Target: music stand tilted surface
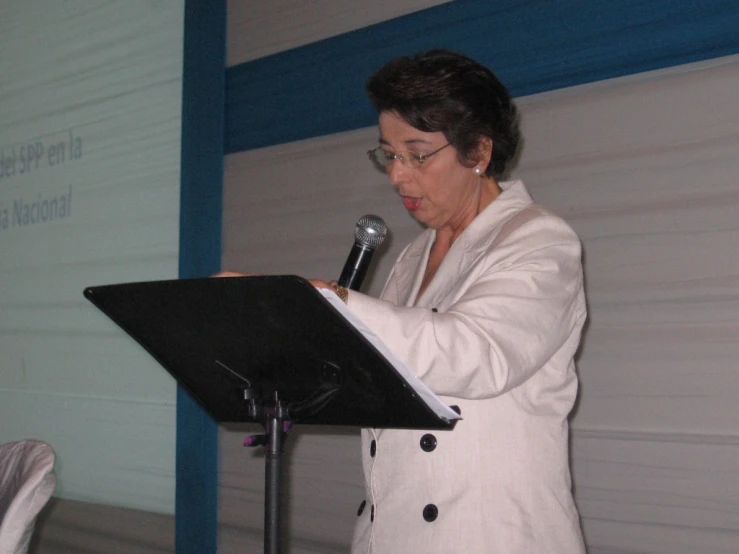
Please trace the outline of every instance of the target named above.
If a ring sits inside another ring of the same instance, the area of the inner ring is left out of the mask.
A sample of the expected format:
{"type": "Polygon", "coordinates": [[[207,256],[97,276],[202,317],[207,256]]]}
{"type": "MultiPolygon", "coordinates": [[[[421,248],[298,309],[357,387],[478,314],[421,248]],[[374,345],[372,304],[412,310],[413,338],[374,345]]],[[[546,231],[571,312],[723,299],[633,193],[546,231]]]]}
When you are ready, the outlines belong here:
{"type": "Polygon", "coordinates": [[[260,422],[265,429],[263,440],[266,452],[264,553],[280,553],[282,447],[290,425],[300,424],[419,429],[451,429],[455,420],[438,415],[394,366],[305,279],[288,275],[142,282],[88,287],[83,295],[144,348],[196,399],[217,423],[260,422]]]}

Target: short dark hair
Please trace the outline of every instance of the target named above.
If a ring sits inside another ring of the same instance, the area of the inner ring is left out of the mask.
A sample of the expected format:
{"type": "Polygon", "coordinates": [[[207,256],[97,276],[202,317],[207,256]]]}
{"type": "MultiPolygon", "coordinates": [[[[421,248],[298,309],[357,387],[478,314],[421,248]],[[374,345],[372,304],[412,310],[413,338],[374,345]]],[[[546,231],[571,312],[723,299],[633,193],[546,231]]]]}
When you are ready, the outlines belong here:
{"type": "Polygon", "coordinates": [[[408,124],[424,132],[443,132],[447,140],[458,151],[461,164],[470,165],[476,162],[475,156],[481,137],[489,137],[493,142],[492,158],[484,173],[499,179],[516,152],[520,139],[518,111],[508,91],[490,70],[466,56],[447,50],[435,49],[408,57],[399,57],[390,61],[369,78],[366,88],[369,98],[378,112],[395,112],[408,124]]]}

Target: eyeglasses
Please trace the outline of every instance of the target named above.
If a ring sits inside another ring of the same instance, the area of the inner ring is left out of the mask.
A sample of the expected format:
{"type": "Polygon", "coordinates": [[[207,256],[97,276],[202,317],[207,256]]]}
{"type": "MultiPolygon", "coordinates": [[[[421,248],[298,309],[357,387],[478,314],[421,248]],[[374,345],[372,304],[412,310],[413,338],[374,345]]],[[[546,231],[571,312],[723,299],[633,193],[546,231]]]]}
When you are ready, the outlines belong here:
{"type": "Polygon", "coordinates": [[[418,169],[425,163],[427,159],[450,145],[450,143],[448,143],[438,149],[428,154],[414,153],[415,152],[397,153],[391,152],[384,149],[380,146],[367,152],[368,157],[379,171],[387,172],[392,163],[397,159],[402,164],[407,167],[418,169]]]}

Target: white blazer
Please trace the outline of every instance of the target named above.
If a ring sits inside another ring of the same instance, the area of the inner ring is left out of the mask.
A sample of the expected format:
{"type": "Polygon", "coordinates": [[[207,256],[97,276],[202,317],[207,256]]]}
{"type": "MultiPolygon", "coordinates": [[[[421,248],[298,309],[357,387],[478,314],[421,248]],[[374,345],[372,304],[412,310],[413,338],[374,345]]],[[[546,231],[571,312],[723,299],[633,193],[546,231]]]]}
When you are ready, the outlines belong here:
{"type": "Polygon", "coordinates": [[[577,378],[573,361],[586,315],[579,239],[564,221],[533,202],[521,181],[501,182],[502,194],[477,216],[452,246],[422,297],[417,297],[436,232],[427,229],[400,254],[379,299],[351,291],[347,305],[446,403],[460,408],[462,419],[452,431],[362,430],[362,441],[366,496],[358,514],[351,554],[549,554],[576,554],[585,552],[572,492],[568,459],[568,417],[577,395],[577,378]]]}

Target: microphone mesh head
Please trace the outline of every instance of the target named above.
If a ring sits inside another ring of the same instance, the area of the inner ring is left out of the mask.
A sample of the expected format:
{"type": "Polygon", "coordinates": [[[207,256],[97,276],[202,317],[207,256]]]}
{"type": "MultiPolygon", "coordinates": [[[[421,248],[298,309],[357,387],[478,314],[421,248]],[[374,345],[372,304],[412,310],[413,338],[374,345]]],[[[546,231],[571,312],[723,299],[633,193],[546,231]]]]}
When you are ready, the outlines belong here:
{"type": "Polygon", "coordinates": [[[373,249],[379,246],[384,240],[387,234],[387,226],[382,218],[375,215],[369,214],[361,217],[357,223],[355,230],[355,238],[358,243],[362,245],[373,249]]]}

